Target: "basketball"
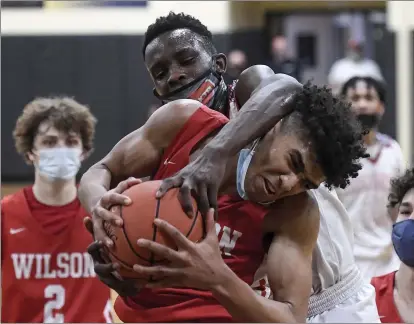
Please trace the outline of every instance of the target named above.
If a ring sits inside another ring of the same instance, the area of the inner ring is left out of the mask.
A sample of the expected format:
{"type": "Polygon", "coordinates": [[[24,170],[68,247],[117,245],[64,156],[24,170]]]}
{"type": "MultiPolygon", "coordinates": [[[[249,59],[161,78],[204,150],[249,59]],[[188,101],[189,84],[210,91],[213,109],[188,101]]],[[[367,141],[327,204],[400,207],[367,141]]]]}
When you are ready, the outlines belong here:
{"type": "Polygon", "coordinates": [[[155,194],[161,185],[161,181],[148,181],[134,186],[126,190],[123,194],[131,198],[132,202],[129,206],[122,206],[120,210],[120,215],[123,220],[123,227],[116,227],[105,221],[104,227],[107,233],[114,243],[113,249],[107,250],[110,261],[119,263],[121,267],[119,273],[122,277],[140,279],[147,281],[151,278],[143,278],[138,273],[134,272],[132,268],[134,264],[148,266],[162,264],[167,261],[158,258],[148,250],[137,245],[137,240],[142,238],[154,241],[172,248],[177,249],[174,243],[154,226],[153,221],[157,218],[165,220],[174,226],[190,240],[194,242],[200,241],[204,235],[204,225],[202,217],[198,210],[195,200],[193,200],[193,207],[195,211],[194,217],[190,218],[184,213],[177,197],[179,189],[170,189],[163,198],[159,200],[155,199],[155,194]]]}

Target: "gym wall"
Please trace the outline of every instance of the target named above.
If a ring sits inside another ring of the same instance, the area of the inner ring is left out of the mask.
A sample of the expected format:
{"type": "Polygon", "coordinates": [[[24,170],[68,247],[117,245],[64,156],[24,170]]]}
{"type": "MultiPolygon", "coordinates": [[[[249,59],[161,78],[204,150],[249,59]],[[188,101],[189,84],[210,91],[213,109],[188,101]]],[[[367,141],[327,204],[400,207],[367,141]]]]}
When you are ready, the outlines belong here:
{"type": "Polygon", "coordinates": [[[66,94],[89,106],[98,119],[95,147],[95,151],[84,164],[81,173],[103,156],[126,134],[142,125],[146,120],[149,106],[157,102],[152,93],[152,85],[142,58],[141,49],[144,31],[159,16],[168,14],[169,11],[182,12],[196,16],[213,32],[219,51],[226,52],[235,47],[246,48],[252,64],[262,61],[262,36],[261,29],[247,28],[240,30],[232,25],[230,17],[230,3],[225,1],[149,1],[145,7],[131,8],[97,8],[5,9],[1,11],[2,29],[2,50],[1,89],[2,119],[1,164],[2,182],[29,182],[33,177],[32,167],[26,165],[15,151],[12,133],[15,123],[25,104],[37,96],[57,95],[66,94]]]}

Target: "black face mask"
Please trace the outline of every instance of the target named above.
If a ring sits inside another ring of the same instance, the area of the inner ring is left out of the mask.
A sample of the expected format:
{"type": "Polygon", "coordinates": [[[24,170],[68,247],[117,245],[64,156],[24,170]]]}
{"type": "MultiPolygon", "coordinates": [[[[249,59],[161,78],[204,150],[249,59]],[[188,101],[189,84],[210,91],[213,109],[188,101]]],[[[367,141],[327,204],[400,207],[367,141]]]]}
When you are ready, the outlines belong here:
{"type": "Polygon", "coordinates": [[[374,129],[379,125],[381,118],[381,116],[376,114],[361,114],[357,115],[357,118],[361,124],[364,130],[369,130],[367,131],[374,129]]]}
{"type": "Polygon", "coordinates": [[[153,90],[155,96],[162,101],[163,104],[176,100],[181,99],[191,99],[196,100],[200,102],[209,107],[212,107],[218,87],[222,79],[221,75],[215,70],[214,63],[215,56],[213,56],[213,61],[212,66],[203,73],[198,77],[192,81],[185,85],[162,96],[157,93],[156,89],[153,90]]]}

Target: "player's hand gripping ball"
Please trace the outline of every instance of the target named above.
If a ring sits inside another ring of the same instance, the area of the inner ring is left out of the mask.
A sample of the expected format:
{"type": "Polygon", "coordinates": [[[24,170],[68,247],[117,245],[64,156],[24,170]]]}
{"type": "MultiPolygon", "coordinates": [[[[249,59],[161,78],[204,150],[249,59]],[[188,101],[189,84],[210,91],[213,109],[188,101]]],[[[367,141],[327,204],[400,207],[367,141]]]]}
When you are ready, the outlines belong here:
{"type": "Polygon", "coordinates": [[[165,220],[176,228],[190,240],[194,242],[198,242],[202,240],[205,233],[203,220],[194,199],[192,201],[195,213],[193,218],[189,218],[183,211],[178,198],[178,189],[169,190],[162,199],[155,199],[155,193],[160,188],[161,181],[149,181],[133,186],[122,193],[130,198],[133,202],[127,206],[121,206],[119,210],[123,223],[123,227],[117,227],[112,225],[108,222],[104,222],[104,227],[107,234],[115,244],[111,250],[106,248],[106,252],[111,262],[120,264],[119,274],[124,278],[131,278],[138,279],[143,284],[158,279],[142,276],[133,270],[133,265],[136,264],[146,266],[165,264],[167,261],[156,256],[147,249],[138,246],[137,241],[141,238],[154,241],[172,248],[176,249],[175,243],[154,226],[154,220],[158,218],[165,220]]]}

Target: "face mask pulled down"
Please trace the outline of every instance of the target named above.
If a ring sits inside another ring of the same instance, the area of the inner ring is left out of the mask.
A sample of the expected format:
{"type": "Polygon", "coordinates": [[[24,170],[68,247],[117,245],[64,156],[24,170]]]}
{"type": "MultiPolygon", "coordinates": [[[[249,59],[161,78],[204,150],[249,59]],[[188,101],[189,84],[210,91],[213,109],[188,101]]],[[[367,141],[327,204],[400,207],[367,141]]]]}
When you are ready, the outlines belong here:
{"type": "Polygon", "coordinates": [[[245,189],[245,180],[249,166],[251,162],[255,152],[255,149],[258,143],[258,140],[256,140],[253,145],[252,148],[242,149],[239,154],[237,167],[236,180],[236,185],[238,193],[241,198],[245,200],[249,200],[248,199],[245,189]]]}
{"type": "Polygon", "coordinates": [[[61,180],[67,180],[71,179],[76,176],[79,170],[81,164],[80,159],[81,154],[81,150],[77,148],[52,148],[48,149],[43,149],[39,150],[38,154],[39,158],[38,165],[38,172],[52,181],[61,180]]]}
{"type": "MultiPolygon", "coordinates": [[[[242,149],[239,154],[236,177],[236,185],[237,191],[240,197],[245,200],[249,200],[247,194],[245,190],[245,181],[248,169],[250,165],[255,152],[255,150],[260,140],[261,139],[256,139],[251,148],[246,149],[242,149]]],[[[270,202],[258,202],[259,204],[264,205],[268,205],[274,202],[272,201],[270,202]]]]}
{"type": "Polygon", "coordinates": [[[406,265],[410,267],[414,268],[414,219],[408,219],[394,224],[392,232],[392,240],[396,253],[401,261],[406,265]]]}
{"type": "Polygon", "coordinates": [[[162,96],[158,94],[155,88],[153,91],[155,96],[162,101],[163,104],[180,99],[192,99],[200,102],[210,108],[218,110],[225,104],[225,100],[221,100],[226,96],[220,96],[218,92],[222,92],[226,87],[220,75],[211,67],[201,75],[187,84],[162,96]]]}

